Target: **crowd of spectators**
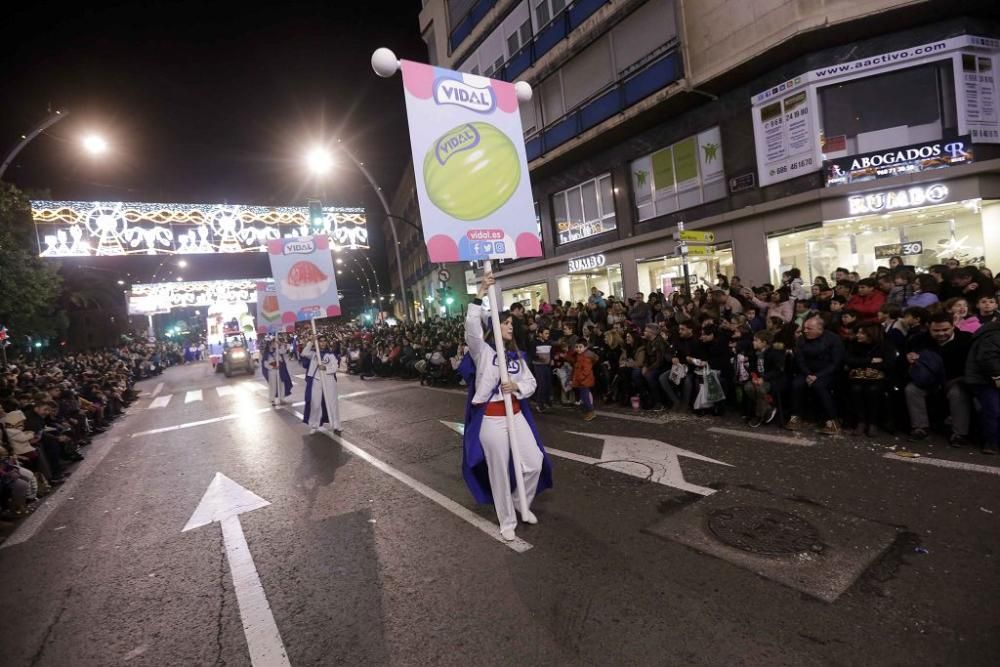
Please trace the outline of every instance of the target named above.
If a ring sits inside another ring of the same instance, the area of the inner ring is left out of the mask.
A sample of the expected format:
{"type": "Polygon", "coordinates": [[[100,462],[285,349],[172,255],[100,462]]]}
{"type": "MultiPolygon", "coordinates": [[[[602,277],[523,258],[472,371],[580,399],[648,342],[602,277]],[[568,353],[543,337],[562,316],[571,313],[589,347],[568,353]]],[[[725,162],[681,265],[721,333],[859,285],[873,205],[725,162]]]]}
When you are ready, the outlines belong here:
{"type": "Polygon", "coordinates": [[[6,365],[0,377],[0,516],[15,518],[30,512],[35,501],[66,480],[73,464],[83,460],[82,449],[89,445],[93,436],[104,431],[138,396],[132,385],[138,380],[159,374],[165,367],[182,361],[181,347],[171,342],[150,343],[130,342],[115,348],[77,352],[60,356],[40,355],[31,357],[19,356],[6,365]]]}
{"type": "MultiPolygon", "coordinates": [[[[985,454],[995,454],[1000,440],[1000,331],[997,294],[999,284],[988,269],[951,261],[919,271],[897,256],[865,278],[843,268],[806,286],[797,268],[787,271],[779,285],[744,286],[738,277],[719,276],[716,285],[686,294],[639,293],[622,300],[593,289],[587,302],[541,302],[536,310],[513,303],[514,341],[529,359],[539,384],[533,402],[542,413],[556,405],[580,405],[581,388],[597,402],[653,411],[674,410],[703,416],[735,411],[753,427],[771,424],[798,431],[813,421],[820,433],[835,434],[846,428],[858,434],[901,433],[919,441],[938,431],[955,448],[978,442],[985,454]]],[[[364,377],[391,376],[443,383],[460,382],[455,371],[464,353],[462,316],[417,323],[336,326],[330,331],[351,371],[364,377]]]]}

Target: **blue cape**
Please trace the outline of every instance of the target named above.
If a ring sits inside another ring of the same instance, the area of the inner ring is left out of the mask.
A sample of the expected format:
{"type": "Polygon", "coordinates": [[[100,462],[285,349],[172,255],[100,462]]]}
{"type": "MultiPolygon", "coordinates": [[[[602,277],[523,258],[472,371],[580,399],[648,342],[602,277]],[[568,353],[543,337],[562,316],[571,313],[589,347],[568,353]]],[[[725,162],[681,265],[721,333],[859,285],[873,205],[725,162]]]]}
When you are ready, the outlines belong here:
{"type": "MultiPolygon", "coordinates": [[[[279,362],[279,377],[284,386],[284,397],[291,395],[293,383],[286,363],[279,362]]],[[[261,355],[261,369],[265,381],[269,381],[269,369],[267,366],[267,362],[271,354],[261,355]]]]}
{"type": "MultiPolygon", "coordinates": [[[[303,414],[302,421],[308,424],[311,412],[311,404],[313,387],[316,381],[315,378],[306,377],[305,392],[303,414]]],[[[321,402],[322,412],[320,420],[320,425],[330,422],[326,402],[325,400],[321,402]]],[[[321,386],[318,391],[322,391],[321,386]]]]}
{"type": "MultiPolygon", "coordinates": [[[[476,501],[482,504],[493,504],[493,495],[489,480],[488,469],[479,435],[485,414],[486,404],[477,406],[472,403],[475,392],[475,365],[470,355],[466,353],[458,369],[459,373],[468,385],[467,402],[465,411],[462,472],[464,480],[476,501]]],[[[521,410],[533,434],[535,441],[543,456],[542,468],[537,488],[536,495],[553,486],[551,464],[543,447],[528,400],[521,400],[520,404],[521,410]]],[[[511,458],[509,476],[512,492],[517,488],[512,456],[511,458]]],[[[514,352],[508,352],[508,358],[518,358],[514,352]]]]}

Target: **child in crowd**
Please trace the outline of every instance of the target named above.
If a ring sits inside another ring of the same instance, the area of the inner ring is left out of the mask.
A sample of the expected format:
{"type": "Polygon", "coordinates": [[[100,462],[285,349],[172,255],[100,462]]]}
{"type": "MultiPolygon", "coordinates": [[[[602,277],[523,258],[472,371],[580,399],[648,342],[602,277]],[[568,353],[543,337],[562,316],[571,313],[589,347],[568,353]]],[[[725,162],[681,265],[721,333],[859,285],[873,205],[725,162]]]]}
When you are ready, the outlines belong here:
{"type": "Polygon", "coordinates": [[[598,360],[598,356],[589,347],[585,340],[581,338],[575,345],[573,365],[572,386],[576,391],[578,399],[584,412],[583,420],[592,421],[596,415],[593,404],[592,389],[595,384],[594,365],[598,360]]]}
{"type": "Polygon", "coordinates": [[[978,314],[977,318],[980,327],[998,319],[998,303],[995,294],[984,294],[977,299],[976,306],[978,314]]]}
{"type": "Polygon", "coordinates": [[[749,422],[749,426],[756,428],[766,423],[772,423],[777,413],[773,395],[783,390],[784,380],[785,351],[773,348],[774,336],[770,331],[760,331],[755,334],[753,340],[754,354],[751,363],[750,379],[743,384],[743,391],[752,409],[752,416],[749,422]]]}

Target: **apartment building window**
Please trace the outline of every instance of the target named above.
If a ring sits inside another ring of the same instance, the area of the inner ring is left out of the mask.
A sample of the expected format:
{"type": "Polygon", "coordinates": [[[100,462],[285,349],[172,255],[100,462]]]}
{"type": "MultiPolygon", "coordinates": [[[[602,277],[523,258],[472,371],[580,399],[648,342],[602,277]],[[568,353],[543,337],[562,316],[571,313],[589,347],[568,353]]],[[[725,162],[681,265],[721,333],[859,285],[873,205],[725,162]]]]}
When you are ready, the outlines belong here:
{"type": "Polygon", "coordinates": [[[937,140],[958,133],[953,66],[951,59],[826,86],[818,89],[826,157],[831,158],[883,150],[913,144],[937,140]]]}
{"type": "Polygon", "coordinates": [[[547,24],[565,8],[566,4],[565,0],[532,0],[534,8],[536,31],[541,29],[547,24]]]}
{"type": "Polygon", "coordinates": [[[448,10],[449,23],[453,27],[459,24],[473,8],[478,0],[448,0],[447,6],[448,10]]]}
{"type": "Polygon", "coordinates": [[[553,208],[556,226],[558,243],[562,244],[616,230],[616,222],[611,174],[605,174],[553,195],[553,208]]]}
{"type": "Polygon", "coordinates": [[[639,222],[661,215],[725,197],[727,193],[719,128],[715,127],[632,161],[630,165],[633,193],[639,222]]]}

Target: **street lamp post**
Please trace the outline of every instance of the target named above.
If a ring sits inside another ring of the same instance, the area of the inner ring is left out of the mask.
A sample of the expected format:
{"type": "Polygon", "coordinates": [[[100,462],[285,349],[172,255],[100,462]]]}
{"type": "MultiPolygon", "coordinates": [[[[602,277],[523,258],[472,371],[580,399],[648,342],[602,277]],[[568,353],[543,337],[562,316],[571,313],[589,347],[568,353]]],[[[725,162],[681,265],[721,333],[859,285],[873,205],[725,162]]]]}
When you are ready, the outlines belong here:
{"type": "Polygon", "coordinates": [[[36,137],[48,128],[63,119],[69,115],[68,111],[57,110],[49,115],[46,119],[27,135],[23,135],[22,139],[11,151],[0,166],[0,179],[7,169],[22,149],[36,137]]]}
{"type": "Polygon", "coordinates": [[[406,292],[397,232],[394,222],[396,216],[392,214],[387,200],[382,189],[376,182],[368,170],[343,143],[341,139],[337,139],[340,149],[355,165],[364,176],[375,191],[384,209],[384,213],[389,221],[392,235],[396,258],[398,274],[402,296],[403,313],[406,320],[411,320],[410,307],[406,299],[406,292]]]}

